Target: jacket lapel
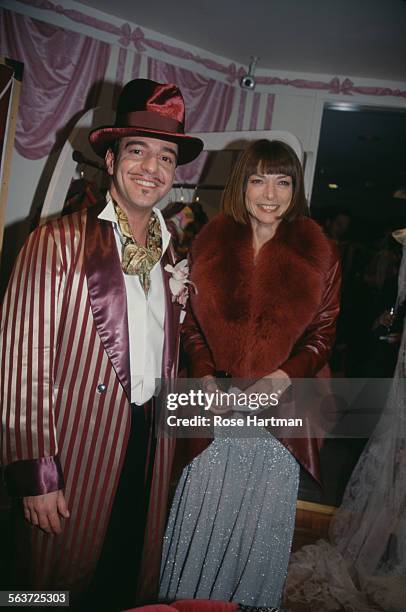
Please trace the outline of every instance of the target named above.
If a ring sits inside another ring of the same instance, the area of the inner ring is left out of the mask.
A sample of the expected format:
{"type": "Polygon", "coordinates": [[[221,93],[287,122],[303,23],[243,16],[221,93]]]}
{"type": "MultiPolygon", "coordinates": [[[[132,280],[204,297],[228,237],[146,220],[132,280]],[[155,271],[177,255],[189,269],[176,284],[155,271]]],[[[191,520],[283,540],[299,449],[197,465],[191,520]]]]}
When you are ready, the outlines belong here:
{"type": "Polygon", "coordinates": [[[112,224],[106,221],[96,218],[105,205],[104,199],[97,204],[88,208],[86,229],[85,248],[85,267],[90,304],[96,327],[104,347],[111,361],[115,371],[129,399],[131,395],[129,352],[129,338],[127,314],[127,305],[125,285],[118,254],[112,224]]]}

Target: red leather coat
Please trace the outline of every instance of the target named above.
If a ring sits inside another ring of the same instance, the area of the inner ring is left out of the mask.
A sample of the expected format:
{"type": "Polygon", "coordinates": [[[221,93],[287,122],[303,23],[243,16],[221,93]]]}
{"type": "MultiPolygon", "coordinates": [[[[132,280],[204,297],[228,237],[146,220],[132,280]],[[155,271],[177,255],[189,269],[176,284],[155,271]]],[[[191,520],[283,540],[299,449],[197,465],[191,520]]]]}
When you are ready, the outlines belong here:
{"type": "MultiPolygon", "coordinates": [[[[202,230],[193,245],[191,279],[197,287],[197,293],[193,294],[183,328],[184,345],[190,361],[190,376],[196,378],[221,370],[228,372],[235,378],[258,379],[280,368],[292,378],[317,377],[327,364],[335,338],[335,325],[339,310],[340,266],[335,247],[324,235],[319,226],[311,219],[303,218],[288,222],[282,221],[273,238],[264,245],[254,261],[251,226],[239,224],[225,214],[220,214],[202,230]]],[[[319,442],[313,438],[280,439],[309,473],[320,483],[319,456],[319,442]]],[[[188,460],[203,450],[208,441],[189,441],[188,460]]]]}

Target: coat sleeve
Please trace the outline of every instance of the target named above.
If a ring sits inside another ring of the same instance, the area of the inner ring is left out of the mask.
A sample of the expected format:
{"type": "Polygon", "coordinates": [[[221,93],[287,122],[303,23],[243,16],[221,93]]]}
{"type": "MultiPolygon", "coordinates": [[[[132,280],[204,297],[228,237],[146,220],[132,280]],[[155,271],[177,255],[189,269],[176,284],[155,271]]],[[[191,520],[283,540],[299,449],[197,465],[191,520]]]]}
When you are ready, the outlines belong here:
{"type": "Polygon", "coordinates": [[[327,272],[325,280],[325,287],[317,314],[303,335],[296,344],[289,358],[279,368],[284,371],[292,378],[299,378],[314,377],[329,360],[335,339],[336,323],[340,307],[341,269],[338,254],[334,251],[332,257],[332,263],[327,272]]]}
{"type": "MultiPolygon", "coordinates": [[[[189,298],[186,309],[186,316],[181,329],[181,337],[184,348],[188,358],[188,373],[190,378],[201,378],[206,375],[214,375],[216,370],[212,355],[199,324],[194,314],[192,304],[191,306],[192,299],[189,298]]],[[[190,270],[193,266],[193,261],[195,254],[195,250],[193,247],[188,258],[190,270]]]]}
{"type": "Polygon", "coordinates": [[[1,432],[2,461],[5,466],[5,479],[10,495],[19,497],[42,494],[63,488],[64,484],[58,454],[53,395],[54,363],[58,323],[65,276],[64,266],[51,228],[47,225],[36,230],[30,235],[17,259],[7,290],[1,312],[0,325],[0,340],[1,378],[0,389],[2,425],[1,432]]]}
{"type": "Polygon", "coordinates": [[[188,370],[190,378],[200,378],[206,375],[214,375],[216,368],[209,348],[191,307],[189,301],[186,315],[181,332],[184,346],[188,359],[188,370]]]}

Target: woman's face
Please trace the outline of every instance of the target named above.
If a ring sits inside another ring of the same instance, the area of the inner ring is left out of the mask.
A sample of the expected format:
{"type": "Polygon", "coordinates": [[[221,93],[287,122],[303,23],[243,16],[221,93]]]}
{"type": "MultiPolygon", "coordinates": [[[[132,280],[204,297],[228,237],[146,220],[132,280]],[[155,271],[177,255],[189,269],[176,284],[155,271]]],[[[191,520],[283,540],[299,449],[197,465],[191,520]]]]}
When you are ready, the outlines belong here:
{"type": "Polygon", "coordinates": [[[291,176],[279,174],[265,174],[257,173],[249,176],[245,196],[245,204],[248,212],[253,223],[257,224],[274,226],[279,224],[284,214],[288,209],[292,199],[293,193],[293,182],[291,176]]]}

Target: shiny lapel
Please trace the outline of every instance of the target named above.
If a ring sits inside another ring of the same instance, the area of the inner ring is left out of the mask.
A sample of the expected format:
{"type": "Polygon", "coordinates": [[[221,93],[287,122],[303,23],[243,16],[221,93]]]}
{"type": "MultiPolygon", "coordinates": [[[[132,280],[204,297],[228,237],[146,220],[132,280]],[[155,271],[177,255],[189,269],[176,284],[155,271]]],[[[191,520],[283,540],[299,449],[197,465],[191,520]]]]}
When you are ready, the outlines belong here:
{"type": "Polygon", "coordinates": [[[85,247],[85,266],[90,303],[96,327],[106,352],[110,359],[117,375],[129,399],[131,394],[129,351],[129,338],[127,312],[126,290],[113,230],[111,223],[96,218],[106,204],[104,199],[88,209],[87,217],[85,247]]]}
{"type": "Polygon", "coordinates": [[[165,312],[164,335],[164,343],[162,367],[162,377],[166,379],[175,377],[177,373],[178,358],[179,350],[179,334],[181,307],[178,302],[172,302],[172,296],[169,285],[169,280],[172,275],[163,269],[167,264],[176,265],[175,257],[171,245],[169,245],[162,257],[161,262],[164,285],[165,297],[165,312]]]}

